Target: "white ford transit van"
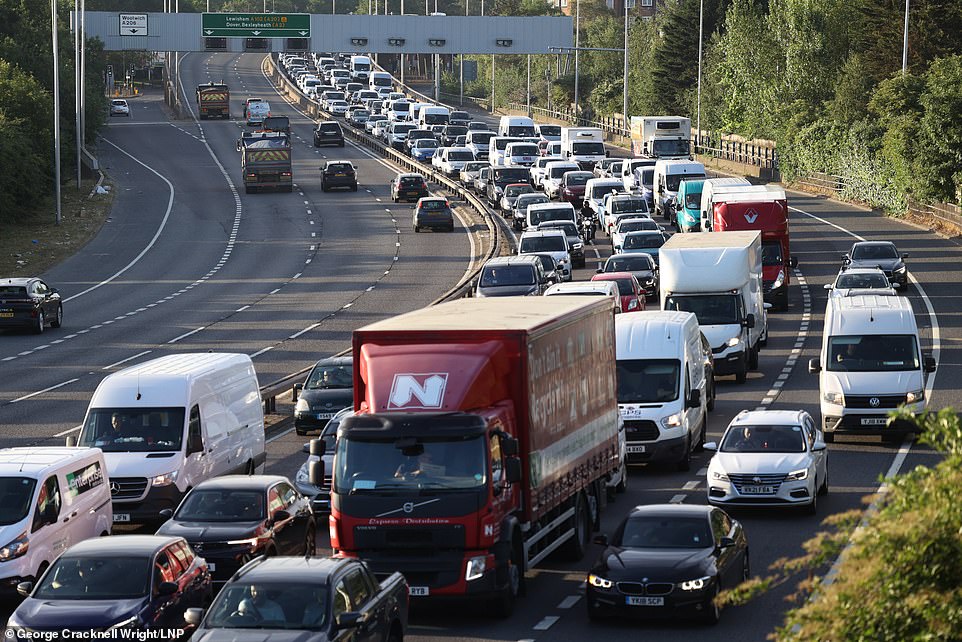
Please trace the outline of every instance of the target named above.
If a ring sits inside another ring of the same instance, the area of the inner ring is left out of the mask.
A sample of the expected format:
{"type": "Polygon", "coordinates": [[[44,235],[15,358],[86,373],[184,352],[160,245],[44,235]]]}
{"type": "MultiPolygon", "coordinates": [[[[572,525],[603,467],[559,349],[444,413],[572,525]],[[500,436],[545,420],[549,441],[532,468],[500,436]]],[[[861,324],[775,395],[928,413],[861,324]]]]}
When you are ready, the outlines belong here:
{"type": "Polygon", "coordinates": [[[187,353],[162,357],[111,374],[99,384],[92,397],[78,440],[79,445],[98,447],[104,452],[111,488],[114,522],[151,523],[162,521],[160,510],[175,509],[187,491],[202,481],[218,475],[261,472],[266,461],[263,411],[257,379],[251,359],[245,354],[187,353]]]}
{"type": "Polygon", "coordinates": [[[826,309],[820,357],[809,362],[809,373],[819,374],[819,393],[822,427],[826,442],[832,442],[836,433],[847,432],[882,435],[883,439],[901,439],[915,426],[888,422],[887,414],[902,403],[917,414],[926,407],[924,373],[934,372],[936,365],[933,358],[922,353],[915,316],[909,299],[897,296],[865,295],[830,298],[826,309]]]}
{"type": "Polygon", "coordinates": [[[112,507],[103,454],[97,448],[19,447],[0,450],[0,585],[6,593],[12,593],[21,581],[35,581],[54,560],[69,547],[83,540],[109,534],[112,526],[112,507]]]}
{"type": "Polygon", "coordinates": [[[693,312],[660,311],[618,315],[615,320],[616,340],[616,370],[619,411],[625,425],[628,463],[670,462],[687,471],[691,462],[691,452],[704,444],[707,430],[707,388],[699,324],[693,312]]]}

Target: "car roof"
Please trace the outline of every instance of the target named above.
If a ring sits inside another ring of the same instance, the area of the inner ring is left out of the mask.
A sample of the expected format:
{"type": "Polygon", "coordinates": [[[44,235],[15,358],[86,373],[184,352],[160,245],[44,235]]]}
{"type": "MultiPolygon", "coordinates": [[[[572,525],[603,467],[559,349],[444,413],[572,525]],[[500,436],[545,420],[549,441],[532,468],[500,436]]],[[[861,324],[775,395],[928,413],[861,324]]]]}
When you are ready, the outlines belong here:
{"type": "Polygon", "coordinates": [[[40,279],[37,277],[9,277],[4,279],[0,280],[0,285],[26,286],[35,281],[40,279]]]}
{"type": "MultiPolygon", "coordinates": [[[[649,217],[631,216],[632,212],[627,215],[628,216],[622,215],[617,219],[618,225],[635,222],[644,222],[653,221],[653,219],[649,217]]],[[[657,231],[655,230],[634,230],[637,231],[657,231]]]]}
{"type": "Polygon", "coordinates": [[[568,202],[554,202],[549,200],[548,202],[535,204],[530,207],[537,210],[546,209],[554,209],[554,208],[575,210],[572,204],[568,202]]]}
{"type": "Polygon", "coordinates": [[[509,265],[519,265],[537,262],[540,263],[540,259],[533,253],[529,254],[517,255],[496,257],[488,260],[484,265],[484,267],[495,267],[509,265]]]}
{"type": "Polygon", "coordinates": [[[418,202],[418,204],[423,202],[436,201],[441,202],[448,203],[448,199],[445,197],[430,196],[426,197],[421,197],[418,202]]]}
{"type": "Polygon", "coordinates": [[[424,178],[422,174],[413,172],[406,173],[399,173],[396,178],[408,178],[412,177],[417,178],[424,178]]]}
{"type": "Polygon", "coordinates": [[[300,556],[294,557],[262,557],[248,564],[232,578],[231,582],[247,582],[251,581],[264,582],[276,581],[281,583],[293,580],[300,582],[313,580],[319,584],[326,584],[329,576],[335,572],[339,567],[355,562],[348,558],[304,557],[300,556]]]}
{"type": "Polygon", "coordinates": [[[177,541],[184,541],[182,537],[154,535],[128,535],[124,534],[83,540],[70,547],[62,556],[64,558],[76,556],[116,557],[134,555],[150,555],[177,541]]]}
{"type": "Polygon", "coordinates": [[[846,274],[869,274],[885,276],[883,270],[877,267],[863,267],[850,267],[840,270],[838,277],[846,274]]]}
{"type": "Polygon", "coordinates": [[[627,517],[642,516],[702,516],[707,518],[713,507],[707,505],[689,504],[650,504],[636,506],[629,511],[627,517]]]}
{"type": "Polygon", "coordinates": [[[858,241],[853,244],[853,248],[857,246],[895,246],[894,242],[888,241],[858,241]]]}
{"type": "Polygon", "coordinates": [[[636,231],[627,232],[625,236],[634,236],[651,235],[655,235],[664,236],[661,231],[653,230],[634,230],[636,231]]]}
{"type": "Polygon", "coordinates": [[[799,425],[805,411],[801,410],[742,410],[731,422],[730,426],[743,425],[756,425],[760,424],[773,425],[786,425],[790,426],[799,425]]]}
{"type": "Polygon", "coordinates": [[[522,239],[532,237],[552,237],[556,236],[561,237],[565,237],[564,231],[558,230],[535,230],[533,231],[526,231],[522,233],[522,239]]]}
{"type": "Polygon", "coordinates": [[[344,159],[334,159],[332,160],[327,160],[325,165],[329,166],[333,164],[349,164],[353,167],[352,161],[344,159]]]}
{"type": "Polygon", "coordinates": [[[224,475],[205,480],[194,487],[194,490],[200,489],[209,490],[265,490],[275,484],[282,482],[291,484],[290,480],[283,476],[275,475],[224,475]]]}
{"type": "Polygon", "coordinates": [[[611,255],[606,259],[606,263],[611,260],[616,259],[627,259],[634,260],[640,257],[647,257],[647,260],[653,264],[654,261],[649,254],[645,253],[634,253],[636,252],[628,253],[622,252],[620,253],[616,253],[611,255]]]}

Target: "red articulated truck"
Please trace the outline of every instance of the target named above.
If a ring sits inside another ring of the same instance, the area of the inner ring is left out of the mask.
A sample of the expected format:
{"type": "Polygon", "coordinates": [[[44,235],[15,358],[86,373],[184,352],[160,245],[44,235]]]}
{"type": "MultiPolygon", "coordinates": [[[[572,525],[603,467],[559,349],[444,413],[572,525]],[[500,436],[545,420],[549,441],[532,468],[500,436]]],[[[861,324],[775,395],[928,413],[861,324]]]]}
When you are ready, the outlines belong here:
{"type": "Polygon", "coordinates": [[[228,86],[222,82],[220,83],[209,82],[204,84],[198,85],[196,89],[196,98],[198,109],[198,115],[200,119],[207,119],[214,116],[230,119],[230,91],[228,86]]]}
{"type": "Polygon", "coordinates": [[[767,186],[727,186],[712,194],[713,231],[740,231],[757,230],[761,232],[762,246],[762,263],[764,300],[780,311],[787,311],[789,300],[788,293],[791,269],[797,267],[797,259],[790,256],[788,207],[786,194],[781,187],[767,186]]]}
{"type": "Polygon", "coordinates": [[[409,581],[411,596],[491,599],[494,613],[509,616],[524,585],[524,573],[556,550],[574,560],[583,557],[606,501],[605,482],[620,469],[613,312],[610,303],[592,297],[463,298],[373,324],[354,332],[355,414],[343,420],[338,431],[331,487],[330,537],[336,555],[361,558],[380,576],[399,570],[409,581]]]}

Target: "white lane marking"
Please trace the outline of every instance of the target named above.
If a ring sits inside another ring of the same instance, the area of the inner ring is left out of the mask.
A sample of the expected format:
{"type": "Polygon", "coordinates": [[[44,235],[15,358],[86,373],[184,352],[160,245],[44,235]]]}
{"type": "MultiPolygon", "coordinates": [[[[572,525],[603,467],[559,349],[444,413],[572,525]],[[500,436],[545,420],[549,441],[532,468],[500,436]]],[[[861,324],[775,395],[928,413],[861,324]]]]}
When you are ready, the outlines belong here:
{"type": "Polygon", "coordinates": [[[80,380],[77,377],[69,380],[29,394],[17,398],[10,401],[10,403],[16,403],[65,386],[80,380]]]}
{"type": "Polygon", "coordinates": [[[320,324],[319,322],[310,325],[302,330],[297,332],[294,334],[289,336],[289,339],[294,339],[318,327],[320,324]]]}
{"type": "Polygon", "coordinates": [[[167,342],[168,344],[172,344],[177,342],[180,340],[190,336],[206,328],[206,326],[200,327],[179,336],[167,342]]]}
{"type": "Polygon", "coordinates": [[[579,602],[583,597],[580,595],[572,595],[565,598],[558,604],[557,609],[569,609],[579,602]]]}
{"type": "Polygon", "coordinates": [[[285,436],[294,430],[294,426],[292,426],[280,433],[269,438],[265,440],[265,444],[270,443],[285,436]]]}
{"type": "Polygon", "coordinates": [[[252,359],[253,358],[254,358],[269,351],[273,349],[273,346],[268,346],[250,355],[252,359]]]}
{"type": "Polygon", "coordinates": [[[668,502],[672,504],[676,504],[683,503],[687,496],[686,494],[677,494],[672,497],[668,502]]]}
{"type": "Polygon", "coordinates": [[[707,476],[708,468],[706,467],[702,467],[704,468],[699,469],[696,474],[699,477],[703,477],[707,476]]]}
{"type": "Polygon", "coordinates": [[[246,310],[250,308],[252,306],[248,305],[246,305],[234,311],[237,312],[241,312],[246,310]]]}
{"type": "Polygon", "coordinates": [[[54,437],[62,437],[74,432],[80,431],[81,426],[77,426],[72,428],[71,428],[55,434],[54,437]]]}
{"type": "Polygon", "coordinates": [[[152,350],[147,350],[127,358],[109,365],[102,368],[102,370],[107,370],[130,361],[150,353],[152,350]]]}
{"type": "Polygon", "coordinates": [[[543,631],[547,630],[559,620],[561,616],[547,616],[544,618],[533,627],[534,630],[543,631]]]}
{"type": "Polygon", "coordinates": [[[683,490],[691,491],[697,489],[700,484],[700,480],[692,480],[685,483],[682,487],[683,490]]]}

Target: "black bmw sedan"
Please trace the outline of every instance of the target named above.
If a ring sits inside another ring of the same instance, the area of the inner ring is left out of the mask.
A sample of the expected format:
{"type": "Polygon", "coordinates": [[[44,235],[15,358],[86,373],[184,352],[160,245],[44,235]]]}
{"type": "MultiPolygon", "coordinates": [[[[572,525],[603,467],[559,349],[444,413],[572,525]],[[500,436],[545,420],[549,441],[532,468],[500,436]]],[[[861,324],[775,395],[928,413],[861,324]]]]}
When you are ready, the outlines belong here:
{"type": "Polygon", "coordinates": [[[595,541],[607,547],[589,572],[587,580],[587,611],[590,619],[598,619],[606,615],[620,615],[657,618],[696,617],[711,625],[718,622],[721,613],[714,600],[722,589],[734,587],[750,575],[747,539],[740,523],[732,519],[723,511],[715,507],[667,504],[636,507],[627,515],[610,540],[602,534],[595,541]]]}
{"type": "Polygon", "coordinates": [[[167,522],[160,527],[156,534],[184,537],[196,553],[203,557],[215,582],[223,582],[248,561],[262,555],[314,555],[316,526],[309,499],[298,492],[287,478],[273,475],[230,475],[208,479],[190,491],[167,522]]]}

